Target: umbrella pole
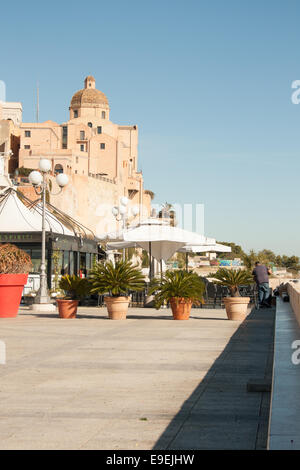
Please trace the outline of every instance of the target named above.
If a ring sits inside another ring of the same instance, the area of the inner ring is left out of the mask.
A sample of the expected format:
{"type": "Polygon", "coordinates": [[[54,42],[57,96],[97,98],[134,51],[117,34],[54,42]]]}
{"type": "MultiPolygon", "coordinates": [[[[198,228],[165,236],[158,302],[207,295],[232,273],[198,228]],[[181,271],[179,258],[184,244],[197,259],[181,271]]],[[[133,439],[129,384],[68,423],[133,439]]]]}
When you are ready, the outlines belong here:
{"type": "Polygon", "coordinates": [[[186,270],[188,273],[188,252],[186,252],[186,270]]]}
{"type": "Polygon", "coordinates": [[[153,276],[152,275],[152,249],[151,242],[149,242],[149,279],[151,280],[153,276]]]}
{"type": "Polygon", "coordinates": [[[162,267],[163,269],[162,264],[162,258],[160,261],[160,268],[161,280],[163,276],[163,272],[161,271],[163,271],[162,267]]]}

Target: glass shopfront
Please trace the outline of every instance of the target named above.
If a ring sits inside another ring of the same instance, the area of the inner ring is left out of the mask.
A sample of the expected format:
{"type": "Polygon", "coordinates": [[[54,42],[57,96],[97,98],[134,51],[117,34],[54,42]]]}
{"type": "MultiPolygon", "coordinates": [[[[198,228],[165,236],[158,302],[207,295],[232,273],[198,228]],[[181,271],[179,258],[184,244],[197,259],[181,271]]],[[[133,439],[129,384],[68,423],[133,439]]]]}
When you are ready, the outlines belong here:
{"type": "MultiPolygon", "coordinates": [[[[34,245],[30,246],[25,244],[19,243],[13,243],[30,255],[32,263],[32,269],[31,274],[40,274],[41,258],[41,247],[38,245],[34,245]]],[[[48,262],[48,251],[46,248],[46,270],[47,272],[48,262]]]]}
{"type": "MultiPolygon", "coordinates": [[[[55,236],[47,233],[46,242],[46,267],[48,286],[51,289],[54,278],[56,279],[62,275],[69,274],[75,274],[84,277],[88,276],[90,269],[97,260],[99,256],[103,257],[103,252],[98,254],[98,244],[96,240],[67,236],[63,235],[55,236]]],[[[19,234],[0,234],[0,243],[11,243],[22,249],[30,255],[33,267],[31,274],[39,274],[41,263],[41,234],[39,233],[21,235],[19,234]]]]}

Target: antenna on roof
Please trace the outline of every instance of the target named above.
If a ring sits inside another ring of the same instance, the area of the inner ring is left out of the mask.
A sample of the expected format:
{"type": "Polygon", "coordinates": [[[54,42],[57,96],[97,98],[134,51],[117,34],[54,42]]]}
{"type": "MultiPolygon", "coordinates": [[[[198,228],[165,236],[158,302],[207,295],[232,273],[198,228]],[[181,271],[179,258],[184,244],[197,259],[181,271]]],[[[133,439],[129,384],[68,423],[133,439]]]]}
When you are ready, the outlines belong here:
{"type": "Polygon", "coordinates": [[[36,121],[38,124],[39,120],[39,83],[37,80],[37,95],[36,110],[36,121]]]}

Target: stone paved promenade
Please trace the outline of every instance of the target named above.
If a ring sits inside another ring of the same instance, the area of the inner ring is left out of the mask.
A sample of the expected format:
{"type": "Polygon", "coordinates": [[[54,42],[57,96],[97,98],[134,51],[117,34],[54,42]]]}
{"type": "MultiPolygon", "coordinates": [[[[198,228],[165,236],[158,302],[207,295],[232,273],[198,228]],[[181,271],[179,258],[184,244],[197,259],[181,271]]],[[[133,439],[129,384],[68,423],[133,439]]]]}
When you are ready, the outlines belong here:
{"type": "Polygon", "coordinates": [[[169,310],[130,309],[128,321],[111,321],[107,319],[105,308],[81,308],[76,320],[61,320],[54,314],[32,314],[23,307],[17,319],[0,319],[0,340],[5,341],[7,349],[7,364],[0,366],[0,449],[245,449],[264,448],[266,444],[266,426],[268,417],[269,393],[247,393],[246,384],[250,379],[261,378],[270,372],[274,310],[263,310],[252,313],[244,323],[228,321],[224,310],[193,309],[190,321],[172,321],[169,310]]]}

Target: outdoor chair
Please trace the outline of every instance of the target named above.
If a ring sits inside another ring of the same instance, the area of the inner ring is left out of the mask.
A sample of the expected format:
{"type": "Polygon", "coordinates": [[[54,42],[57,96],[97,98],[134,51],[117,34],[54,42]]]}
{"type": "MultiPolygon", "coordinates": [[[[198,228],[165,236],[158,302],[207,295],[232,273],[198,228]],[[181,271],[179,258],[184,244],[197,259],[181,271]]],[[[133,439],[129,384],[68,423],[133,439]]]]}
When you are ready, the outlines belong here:
{"type": "Polygon", "coordinates": [[[226,286],[218,285],[216,287],[216,305],[222,308],[226,307],[225,306],[223,300],[223,298],[228,296],[229,294],[229,290],[226,286]]]}
{"type": "Polygon", "coordinates": [[[133,291],[130,291],[131,300],[129,306],[132,307],[144,307],[146,295],[146,290],[142,291],[138,291],[140,292],[133,291]]]}
{"type": "Polygon", "coordinates": [[[216,285],[209,281],[206,287],[205,300],[205,308],[215,308],[216,306],[216,285]]]}
{"type": "Polygon", "coordinates": [[[241,286],[239,287],[240,295],[244,297],[250,297],[251,300],[249,301],[253,302],[255,296],[254,293],[254,285],[249,285],[245,286],[241,286]]]}

